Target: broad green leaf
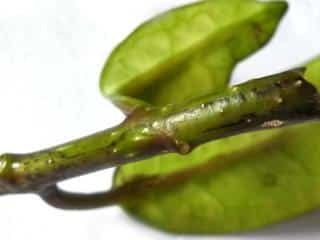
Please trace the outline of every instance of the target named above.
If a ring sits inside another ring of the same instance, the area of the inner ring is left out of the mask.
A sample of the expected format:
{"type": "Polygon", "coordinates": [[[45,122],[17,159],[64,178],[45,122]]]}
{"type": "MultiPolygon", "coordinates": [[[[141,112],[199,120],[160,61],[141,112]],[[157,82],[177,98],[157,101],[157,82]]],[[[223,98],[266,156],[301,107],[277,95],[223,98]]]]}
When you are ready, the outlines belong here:
{"type": "MultiPolygon", "coordinates": [[[[141,26],[116,48],[107,62],[101,76],[101,88],[103,93],[126,111],[138,106],[142,103],[154,105],[162,105],[183,102],[202,95],[218,92],[227,87],[231,71],[237,62],[264,45],[272,35],[278,23],[286,8],[286,4],[282,2],[274,2],[264,3],[251,0],[232,0],[228,1],[220,0],[208,0],[173,10],[150,21],[141,26]]],[[[235,230],[237,226],[231,224],[229,229],[224,228],[228,221],[219,215],[223,209],[218,200],[210,196],[210,186],[198,184],[196,176],[190,180],[191,188],[186,183],[177,187],[173,185],[168,189],[156,190],[145,195],[144,198],[124,205],[129,212],[147,222],[169,231],[202,233],[235,230]]],[[[124,166],[118,169],[114,182],[117,187],[130,182],[142,176],[169,176],[193,167],[206,166],[220,156],[251,149],[253,142],[262,143],[270,141],[278,135],[278,131],[270,131],[263,134],[259,133],[247,134],[214,142],[201,146],[188,155],[182,156],[175,154],[171,154],[124,166]]],[[[238,183],[235,188],[242,184],[238,183]]]]}
{"type": "MultiPolygon", "coordinates": [[[[172,10],[149,21],[139,27],[115,49],[109,58],[102,72],[100,86],[103,93],[114,101],[118,105],[126,109],[130,107],[130,101],[126,97],[137,98],[151,104],[160,105],[183,102],[192,98],[219,91],[225,87],[229,80],[230,73],[237,62],[264,45],[271,36],[275,29],[279,20],[287,8],[286,4],[282,2],[261,3],[254,0],[207,0],[172,10]]],[[[133,107],[138,106],[134,100],[133,107]]]]}
{"type": "MultiPolygon", "coordinates": [[[[141,197],[124,204],[125,209],[131,214],[147,223],[167,231],[179,233],[222,233],[251,230],[305,213],[320,206],[320,165],[319,161],[320,151],[318,147],[320,132],[320,123],[309,123],[301,125],[280,129],[247,134],[217,141],[207,145],[207,151],[211,153],[211,149],[215,149],[211,159],[193,168],[163,174],[168,166],[164,165],[160,158],[153,165],[148,161],[122,167],[117,173],[115,180],[115,185],[122,185],[126,182],[150,172],[159,176],[160,186],[162,181],[166,182],[163,187],[159,187],[147,192],[141,197]]],[[[311,82],[320,84],[320,58],[308,66],[305,77],[311,82]]],[[[179,161],[185,161],[182,157],[179,161]]],[[[199,153],[199,157],[204,157],[199,153]]]]}

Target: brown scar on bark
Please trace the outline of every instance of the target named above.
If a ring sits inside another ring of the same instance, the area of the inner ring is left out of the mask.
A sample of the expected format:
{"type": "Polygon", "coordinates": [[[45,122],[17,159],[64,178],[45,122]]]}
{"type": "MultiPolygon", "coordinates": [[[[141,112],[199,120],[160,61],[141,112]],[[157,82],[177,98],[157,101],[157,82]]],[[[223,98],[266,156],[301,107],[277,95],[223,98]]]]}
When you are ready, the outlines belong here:
{"type": "Polygon", "coordinates": [[[262,124],[262,127],[265,128],[275,128],[280,127],[285,124],[283,123],[285,122],[278,120],[270,120],[272,121],[268,121],[262,124]]]}

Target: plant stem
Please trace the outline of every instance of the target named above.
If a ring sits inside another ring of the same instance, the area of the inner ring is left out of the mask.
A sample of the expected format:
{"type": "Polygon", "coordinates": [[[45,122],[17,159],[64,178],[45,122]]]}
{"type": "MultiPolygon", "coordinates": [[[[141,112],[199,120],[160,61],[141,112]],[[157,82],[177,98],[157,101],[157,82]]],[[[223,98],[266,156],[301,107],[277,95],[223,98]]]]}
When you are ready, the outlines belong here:
{"type": "MultiPolygon", "coordinates": [[[[54,188],[55,183],[63,180],[99,170],[149,158],[156,155],[172,152],[187,154],[195,147],[209,141],[246,132],[279,127],[319,119],[320,113],[319,95],[314,87],[303,78],[303,69],[298,69],[252,81],[227,89],[218,95],[206,96],[183,105],[171,106],[156,108],[142,108],[135,111],[119,126],[59,146],[28,154],[5,154],[0,157],[0,193],[16,193],[31,192],[40,193],[44,198],[57,196],[69,203],[79,207],[91,205],[98,205],[102,203],[103,194],[97,194],[95,200],[88,201],[89,197],[77,195],[68,195],[54,188]],[[73,199],[84,199],[77,202],[73,199]]],[[[56,197],[55,203],[59,202],[56,197]]]]}

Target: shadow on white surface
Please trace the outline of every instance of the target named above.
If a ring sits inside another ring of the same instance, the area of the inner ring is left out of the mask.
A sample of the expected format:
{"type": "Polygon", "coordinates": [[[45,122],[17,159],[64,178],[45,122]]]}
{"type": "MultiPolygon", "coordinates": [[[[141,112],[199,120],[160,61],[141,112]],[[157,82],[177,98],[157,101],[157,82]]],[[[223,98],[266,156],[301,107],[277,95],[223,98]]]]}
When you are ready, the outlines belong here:
{"type": "Polygon", "coordinates": [[[252,233],[242,234],[240,236],[242,235],[246,237],[254,238],[279,239],[319,239],[320,229],[320,210],[314,212],[305,214],[306,215],[298,217],[295,219],[286,221],[282,223],[272,225],[265,228],[252,233]]]}
{"type": "Polygon", "coordinates": [[[320,239],[320,210],[314,212],[305,214],[304,216],[297,217],[296,219],[290,220],[280,223],[271,225],[255,231],[241,233],[221,235],[204,235],[200,236],[194,235],[182,235],[172,234],[165,232],[160,231],[145,224],[136,220],[136,219],[129,216],[124,213],[121,214],[124,221],[125,225],[127,225],[130,231],[144,233],[142,234],[151,237],[148,239],[176,239],[197,240],[195,239],[203,240],[226,239],[224,240],[242,239],[240,240],[251,239],[267,240],[294,239],[307,239],[313,240],[320,239]]]}

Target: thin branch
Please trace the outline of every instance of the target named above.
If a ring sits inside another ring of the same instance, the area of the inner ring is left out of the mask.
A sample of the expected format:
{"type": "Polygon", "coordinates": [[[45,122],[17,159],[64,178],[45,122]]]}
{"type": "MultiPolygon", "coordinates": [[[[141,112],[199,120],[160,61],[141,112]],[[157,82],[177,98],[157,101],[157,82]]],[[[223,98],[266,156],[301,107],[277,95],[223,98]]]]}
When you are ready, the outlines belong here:
{"type": "Polygon", "coordinates": [[[60,196],[69,207],[73,204],[77,205],[74,199],[78,199],[78,205],[97,206],[102,203],[103,195],[98,193],[95,197],[90,199],[86,195],[70,194],[55,187],[57,182],[91,172],[149,158],[161,154],[172,152],[187,154],[194,148],[206,142],[247,132],[272,128],[276,128],[308,121],[319,120],[320,112],[319,96],[315,88],[309,83],[303,79],[303,68],[252,81],[227,89],[218,95],[206,96],[183,105],[155,108],[148,107],[134,111],[123,123],[116,127],[56,147],[33,153],[21,155],[17,154],[5,154],[0,157],[0,193],[17,193],[30,192],[39,193],[43,198],[52,199],[51,203],[60,204],[53,196],[60,196]]]}

